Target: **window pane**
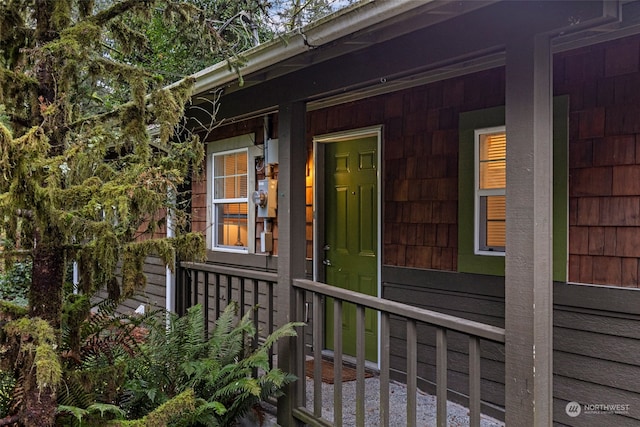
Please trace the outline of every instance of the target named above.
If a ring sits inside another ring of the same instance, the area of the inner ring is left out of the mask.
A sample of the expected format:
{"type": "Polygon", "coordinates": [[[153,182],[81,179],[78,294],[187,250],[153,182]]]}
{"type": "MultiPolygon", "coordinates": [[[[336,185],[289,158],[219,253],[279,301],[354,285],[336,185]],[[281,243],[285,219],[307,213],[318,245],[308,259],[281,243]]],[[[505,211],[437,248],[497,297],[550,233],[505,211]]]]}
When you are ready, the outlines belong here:
{"type": "Polygon", "coordinates": [[[248,226],[247,228],[248,208],[247,203],[228,203],[226,204],[217,204],[215,208],[216,238],[216,246],[220,247],[223,246],[238,248],[248,246],[248,226]]]}
{"type": "Polygon", "coordinates": [[[246,151],[233,153],[216,155],[214,157],[214,199],[246,198],[248,193],[247,184],[248,175],[247,164],[247,157],[248,155],[246,151]]]}
{"type": "Polygon", "coordinates": [[[506,200],[505,196],[486,196],[481,198],[481,229],[481,249],[485,250],[489,249],[504,250],[506,239],[506,200]]]}
{"type": "Polygon", "coordinates": [[[505,247],[506,235],[506,226],[505,221],[487,221],[487,247],[499,249],[505,247]]]}
{"type": "Polygon", "coordinates": [[[479,185],[480,189],[485,189],[506,188],[506,133],[503,132],[499,133],[481,135],[479,143],[479,185]]]}

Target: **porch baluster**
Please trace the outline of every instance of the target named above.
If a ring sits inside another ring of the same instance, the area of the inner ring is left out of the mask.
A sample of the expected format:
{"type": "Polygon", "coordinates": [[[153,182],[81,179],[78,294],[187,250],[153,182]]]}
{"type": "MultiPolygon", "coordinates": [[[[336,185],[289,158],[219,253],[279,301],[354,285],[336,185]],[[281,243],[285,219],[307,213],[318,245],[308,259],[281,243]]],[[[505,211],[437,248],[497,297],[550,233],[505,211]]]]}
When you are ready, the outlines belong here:
{"type": "Polygon", "coordinates": [[[390,419],[389,408],[389,387],[390,375],[389,371],[390,367],[390,313],[382,311],[380,318],[380,325],[381,329],[380,338],[380,405],[380,425],[383,427],[388,427],[390,419]]]}
{"type": "Polygon", "coordinates": [[[356,369],[356,425],[359,426],[364,427],[365,423],[364,417],[365,387],[365,379],[364,377],[365,371],[365,309],[361,304],[356,306],[356,369]]]}
{"type": "Polygon", "coordinates": [[[221,286],[220,281],[220,274],[216,272],[215,277],[215,316],[216,320],[219,317],[220,313],[220,300],[221,302],[220,293],[221,286]]]}
{"type": "Polygon", "coordinates": [[[334,307],[334,379],[334,425],[337,427],[342,427],[343,418],[342,415],[342,361],[342,318],[343,314],[342,309],[342,300],[334,299],[333,303],[334,307]]]}
{"type": "MultiPolygon", "coordinates": [[[[297,390],[296,395],[297,398],[294,407],[306,406],[306,389],[305,366],[305,338],[304,340],[305,330],[300,328],[297,335],[294,340],[297,356],[295,359],[295,372],[292,373],[300,379],[296,383],[297,390]]],[[[294,289],[295,295],[295,311],[293,319],[299,322],[304,322],[307,320],[304,317],[305,309],[306,291],[301,289],[294,289]]]]}
{"type": "Polygon", "coordinates": [[[193,288],[193,295],[192,306],[193,306],[197,305],[198,301],[198,289],[199,275],[199,271],[195,270],[194,269],[193,276],[193,280],[192,284],[193,288]]]}
{"type": "MultiPolygon", "coordinates": [[[[268,323],[268,334],[273,333],[274,329],[274,313],[275,309],[274,304],[274,282],[268,282],[268,305],[267,309],[268,323]]],[[[274,367],[273,361],[274,351],[273,346],[269,351],[269,366],[274,367]]]]}
{"type": "Polygon", "coordinates": [[[477,337],[469,336],[469,402],[470,420],[469,422],[471,427],[480,427],[480,396],[481,388],[480,349],[480,339],[477,337]]]}
{"type": "Polygon", "coordinates": [[[183,309],[183,313],[181,314],[185,314],[187,309],[189,305],[192,300],[191,294],[192,282],[193,272],[192,270],[188,270],[188,272],[185,278],[184,284],[184,289],[185,293],[184,298],[185,305],[181,308],[183,309]]]}
{"type": "Polygon", "coordinates": [[[245,279],[243,278],[239,278],[239,297],[240,313],[240,317],[243,317],[246,311],[245,302],[245,279]]]}
{"type": "Polygon", "coordinates": [[[225,275],[226,282],[227,288],[226,304],[228,305],[231,303],[233,296],[233,292],[232,294],[233,288],[233,276],[229,275],[225,275]]]}
{"type": "Polygon", "coordinates": [[[411,427],[416,426],[417,420],[417,337],[417,330],[416,321],[408,318],[407,323],[407,405],[407,426],[411,427]]]}
{"type": "MultiPolygon", "coordinates": [[[[253,320],[254,326],[256,331],[259,331],[259,290],[258,285],[259,287],[259,282],[256,278],[252,280],[253,286],[253,291],[252,289],[253,296],[253,300],[254,316],[253,320]]],[[[252,340],[252,350],[256,349],[258,345],[258,334],[256,333],[252,340]]]]}
{"type": "Polygon", "coordinates": [[[209,338],[209,273],[204,271],[204,287],[203,292],[204,322],[205,338],[209,338]]]}
{"type": "Polygon", "coordinates": [[[437,415],[437,427],[447,427],[447,368],[448,370],[447,361],[447,331],[443,328],[438,328],[436,335],[436,379],[437,415]]]}
{"type": "Polygon", "coordinates": [[[322,367],[321,363],[322,359],[324,314],[323,316],[323,297],[317,293],[313,293],[313,346],[314,368],[313,378],[314,386],[314,416],[318,418],[322,418],[322,367]]]}

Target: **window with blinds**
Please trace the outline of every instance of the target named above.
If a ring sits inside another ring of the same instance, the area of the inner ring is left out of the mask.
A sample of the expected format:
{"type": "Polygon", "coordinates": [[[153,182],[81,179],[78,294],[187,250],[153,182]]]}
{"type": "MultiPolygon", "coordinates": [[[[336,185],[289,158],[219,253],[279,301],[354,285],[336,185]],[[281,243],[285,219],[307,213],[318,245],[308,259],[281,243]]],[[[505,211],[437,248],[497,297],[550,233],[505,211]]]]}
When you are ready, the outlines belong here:
{"type": "Polygon", "coordinates": [[[505,249],[506,229],[506,132],[504,127],[476,130],[476,201],[475,205],[476,213],[476,253],[488,253],[503,254],[505,249]]]}
{"type": "Polygon", "coordinates": [[[214,246],[218,248],[224,248],[246,250],[249,244],[248,221],[248,154],[247,149],[213,154],[213,214],[214,246]]]}

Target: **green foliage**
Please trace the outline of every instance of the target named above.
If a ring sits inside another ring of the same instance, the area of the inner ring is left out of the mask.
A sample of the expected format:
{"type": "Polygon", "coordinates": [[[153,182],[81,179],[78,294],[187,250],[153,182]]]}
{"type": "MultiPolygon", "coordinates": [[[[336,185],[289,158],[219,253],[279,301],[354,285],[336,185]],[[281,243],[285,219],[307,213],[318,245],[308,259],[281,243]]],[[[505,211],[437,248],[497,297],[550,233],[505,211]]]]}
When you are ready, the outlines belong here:
{"type": "MultiPolygon", "coordinates": [[[[236,318],[237,304],[230,304],[217,321],[210,337],[205,339],[203,311],[200,306],[192,307],[184,317],[171,316],[168,323],[152,314],[138,318],[116,315],[117,304],[108,300],[103,302],[78,326],[78,339],[72,339],[71,328],[65,328],[62,341],[64,374],[58,397],[57,424],[76,426],[112,425],[117,426],[230,426],[260,401],[279,394],[283,386],[295,378],[269,366],[268,351],[279,338],[295,335],[295,327],[302,324],[288,324],[274,332],[256,350],[251,350],[251,340],[256,333],[249,313],[241,319],[236,318]]],[[[65,320],[79,318],[86,309],[85,297],[74,296],[66,303],[65,320]]]]}
{"type": "Polygon", "coordinates": [[[30,260],[23,261],[14,263],[9,269],[3,272],[0,272],[0,299],[11,302],[14,304],[26,307],[28,302],[28,296],[29,286],[31,282],[31,278],[32,264],[30,260]]]}
{"type": "Polygon", "coordinates": [[[12,374],[8,372],[0,371],[0,418],[7,416],[9,412],[13,398],[13,393],[16,381],[12,374]]]}
{"type": "Polygon", "coordinates": [[[6,335],[18,337],[20,344],[20,353],[22,353],[26,364],[30,366],[29,370],[35,372],[36,384],[39,389],[51,388],[55,390],[62,377],[62,368],[58,354],[55,350],[57,346],[57,338],[53,329],[49,323],[39,318],[32,318],[24,317],[4,324],[4,331],[6,335]]]}
{"type": "Polygon", "coordinates": [[[65,416],[70,416],[73,418],[67,418],[67,424],[70,424],[72,420],[76,421],[78,425],[85,426],[93,426],[104,425],[104,420],[109,418],[120,419],[124,418],[124,413],[117,405],[95,403],[89,406],[85,409],[73,406],[59,405],[57,409],[58,419],[64,419],[65,416]],[[102,420],[98,424],[94,423],[96,419],[102,420]]]}
{"type": "MultiPolygon", "coordinates": [[[[128,37],[137,40],[138,49],[120,51],[123,60],[129,63],[137,64],[163,76],[166,81],[175,81],[186,75],[192,74],[202,69],[227,59],[238,59],[238,53],[255,46],[253,29],[239,17],[241,13],[247,16],[260,15],[266,2],[259,0],[237,0],[232,2],[216,0],[188,0],[184,2],[191,7],[177,8],[174,1],[161,1],[156,9],[145,19],[124,20],[112,26],[112,32],[120,37],[128,37]],[[198,27],[184,25],[196,19],[202,24],[198,27]],[[138,29],[131,32],[131,28],[138,29]]],[[[272,36],[266,27],[259,30],[263,41],[272,36]]]]}
{"type": "MultiPolygon", "coordinates": [[[[141,274],[144,257],[155,254],[168,261],[173,260],[176,253],[199,256],[205,252],[202,237],[190,234],[187,213],[179,210],[169,194],[178,196],[191,175],[197,172],[204,158],[203,146],[196,135],[183,126],[184,108],[188,106],[194,81],[189,78],[170,88],[164,88],[157,75],[125,59],[126,53],[141,52],[140,39],[133,36],[152,15],[168,25],[179,25],[185,35],[203,32],[202,11],[192,4],[169,1],[90,2],[71,0],[50,2],[56,6],[48,9],[47,2],[38,2],[28,7],[20,0],[11,0],[0,3],[0,117],[0,220],[0,236],[6,239],[1,256],[9,256],[11,251],[26,250],[35,239],[48,243],[52,251],[78,261],[82,272],[80,287],[87,294],[98,288],[113,287],[118,261],[124,261],[122,288],[112,294],[127,296],[144,287],[146,282],[141,274]],[[174,238],[152,241],[164,229],[168,209],[174,213],[174,238]],[[149,130],[160,129],[157,136],[149,130]]],[[[50,278],[62,286],[63,278],[50,278]]],[[[38,306],[46,305],[48,301],[38,301],[38,306]]]]}
{"type": "Polygon", "coordinates": [[[193,390],[199,399],[193,411],[183,416],[177,425],[193,425],[228,426],[248,411],[258,402],[272,396],[278,396],[282,387],[294,378],[278,369],[268,367],[268,349],[281,337],[296,335],[294,328],[300,324],[287,324],[277,330],[261,345],[254,351],[250,350],[250,340],[256,333],[249,313],[236,322],[237,304],[230,304],[217,321],[209,339],[205,339],[202,306],[193,306],[183,318],[171,318],[168,331],[164,323],[159,323],[151,327],[149,336],[143,347],[146,357],[137,357],[130,366],[131,379],[126,385],[127,390],[124,405],[131,417],[140,417],[160,404],[170,401],[175,396],[188,390],[193,390]]]}
{"type": "Polygon", "coordinates": [[[190,416],[196,409],[197,404],[202,405],[202,402],[197,400],[193,389],[187,389],[178,395],[167,401],[139,420],[119,421],[112,422],[112,425],[126,427],[162,427],[179,424],[182,418],[190,416]]]}
{"type": "Polygon", "coordinates": [[[13,319],[25,316],[29,313],[27,307],[2,300],[0,300],[0,314],[1,312],[0,318],[6,318],[13,319]]]}
{"type": "MultiPolygon", "coordinates": [[[[64,371],[63,381],[65,386],[58,391],[58,404],[67,408],[76,408],[88,411],[97,402],[116,404],[121,391],[121,387],[126,378],[127,362],[141,354],[138,343],[143,337],[138,326],[146,317],[129,316],[117,314],[118,301],[105,300],[92,307],[88,296],[72,294],[68,296],[64,309],[61,349],[64,371]]],[[[94,412],[80,412],[85,422],[98,415],[94,412]]],[[[60,417],[66,417],[71,411],[67,410],[60,413],[60,417]]]]}

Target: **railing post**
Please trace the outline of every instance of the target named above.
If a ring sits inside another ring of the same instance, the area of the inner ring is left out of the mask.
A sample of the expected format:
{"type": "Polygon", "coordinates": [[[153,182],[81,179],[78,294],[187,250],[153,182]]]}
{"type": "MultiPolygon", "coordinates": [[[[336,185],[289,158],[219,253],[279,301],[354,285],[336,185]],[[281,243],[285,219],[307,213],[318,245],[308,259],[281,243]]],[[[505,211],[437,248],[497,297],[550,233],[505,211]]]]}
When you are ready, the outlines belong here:
{"type": "MultiPolygon", "coordinates": [[[[277,297],[277,325],[280,326],[294,319],[296,307],[296,295],[291,283],[293,278],[304,278],[305,273],[306,237],[305,229],[306,211],[306,132],[305,128],[306,106],[302,101],[281,105],[279,111],[279,166],[278,189],[278,274],[277,297]]],[[[277,348],[278,356],[278,367],[297,376],[300,380],[304,382],[304,371],[298,372],[299,365],[296,359],[305,356],[297,354],[299,348],[293,338],[287,338],[278,342],[277,348]]],[[[298,389],[297,384],[291,384],[286,387],[283,395],[278,401],[278,423],[283,426],[293,426],[298,424],[292,416],[297,400],[296,393],[298,389]]],[[[302,340],[304,331],[299,331],[302,340]]]]}
{"type": "Polygon", "coordinates": [[[447,333],[445,328],[437,328],[436,337],[436,362],[437,412],[437,427],[446,427],[447,423],[447,411],[448,389],[447,379],[448,363],[448,356],[447,333]]]}

